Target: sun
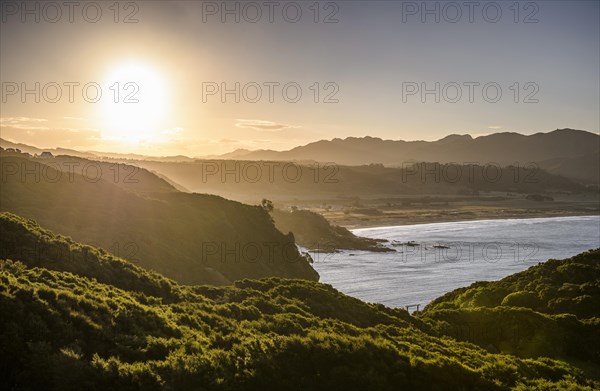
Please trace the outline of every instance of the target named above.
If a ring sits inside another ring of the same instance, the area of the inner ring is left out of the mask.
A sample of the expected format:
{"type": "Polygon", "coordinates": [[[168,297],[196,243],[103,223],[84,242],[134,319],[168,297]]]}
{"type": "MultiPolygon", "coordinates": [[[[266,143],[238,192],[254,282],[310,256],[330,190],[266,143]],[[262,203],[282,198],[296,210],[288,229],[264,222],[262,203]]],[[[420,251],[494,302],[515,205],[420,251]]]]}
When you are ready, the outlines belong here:
{"type": "Polygon", "coordinates": [[[130,61],[114,67],[107,73],[102,86],[102,119],[103,125],[102,130],[103,138],[135,143],[142,141],[151,141],[157,137],[162,129],[164,129],[170,101],[166,82],[160,71],[149,65],[139,62],[130,61]]]}

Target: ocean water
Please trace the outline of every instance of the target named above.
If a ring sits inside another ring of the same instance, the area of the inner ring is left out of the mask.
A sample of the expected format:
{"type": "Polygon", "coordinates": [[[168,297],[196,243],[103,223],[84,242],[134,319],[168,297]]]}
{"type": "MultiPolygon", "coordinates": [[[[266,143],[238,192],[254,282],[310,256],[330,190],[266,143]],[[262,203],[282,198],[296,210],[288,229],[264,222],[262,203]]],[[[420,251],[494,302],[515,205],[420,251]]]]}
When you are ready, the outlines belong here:
{"type": "Polygon", "coordinates": [[[397,252],[379,253],[356,251],[347,251],[331,254],[310,252],[314,262],[313,266],[320,274],[321,282],[330,284],[340,291],[368,302],[381,303],[391,307],[403,307],[418,304],[422,307],[435,298],[457,288],[467,286],[476,281],[497,280],[552,258],[559,259],[572,256],[587,250],[600,247],[600,216],[580,216],[548,218],[488,220],[411,225],[358,229],[352,231],[355,235],[390,240],[386,245],[397,252]]]}

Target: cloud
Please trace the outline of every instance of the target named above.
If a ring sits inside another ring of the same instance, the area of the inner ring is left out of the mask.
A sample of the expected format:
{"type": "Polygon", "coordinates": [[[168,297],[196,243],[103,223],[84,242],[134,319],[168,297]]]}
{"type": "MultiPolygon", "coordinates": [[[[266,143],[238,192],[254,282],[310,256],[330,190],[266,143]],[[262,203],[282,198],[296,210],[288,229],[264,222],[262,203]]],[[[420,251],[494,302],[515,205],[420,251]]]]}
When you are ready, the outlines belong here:
{"type": "Polygon", "coordinates": [[[41,118],[21,117],[3,117],[5,118],[0,118],[0,123],[8,123],[27,122],[46,122],[49,120],[41,118]]]}
{"type": "Polygon", "coordinates": [[[497,126],[498,125],[494,126],[488,126],[488,129],[502,129],[502,126],[497,126]]]}
{"type": "Polygon", "coordinates": [[[185,130],[184,129],[183,127],[173,127],[175,128],[165,129],[160,131],[160,134],[165,135],[173,135],[181,133],[185,130]]]}
{"type": "Polygon", "coordinates": [[[222,139],[218,140],[212,140],[211,142],[218,144],[236,144],[241,142],[240,140],[228,139],[222,139]]]}
{"type": "Polygon", "coordinates": [[[32,130],[45,130],[50,129],[45,126],[33,125],[36,124],[43,123],[49,120],[41,118],[19,117],[4,117],[0,119],[0,127],[3,128],[8,127],[12,127],[17,129],[32,130]]]}
{"type": "Polygon", "coordinates": [[[12,124],[7,124],[4,120],[0,126],[2,130],[2,136],[15,141],[27,144],[39,146],[58,146],[68,148],[90,147],[97,143],[100,139],[100,132],[95,130],[86,129],[64,128],[54,128],[38,126],[28,126],[22,123],[12,124]]]}
{"type": "Polygon", "coordinates": [[[298,126],[289,125],[287,124],[277,123],[272,121],[260,120],[240,119],[236,119],[236,123],[235,126],[241,128],[247,128],[256,130],[261,131],[266,131],[270,132],[279,131],[290,128],[297,128],[298,126]]]}

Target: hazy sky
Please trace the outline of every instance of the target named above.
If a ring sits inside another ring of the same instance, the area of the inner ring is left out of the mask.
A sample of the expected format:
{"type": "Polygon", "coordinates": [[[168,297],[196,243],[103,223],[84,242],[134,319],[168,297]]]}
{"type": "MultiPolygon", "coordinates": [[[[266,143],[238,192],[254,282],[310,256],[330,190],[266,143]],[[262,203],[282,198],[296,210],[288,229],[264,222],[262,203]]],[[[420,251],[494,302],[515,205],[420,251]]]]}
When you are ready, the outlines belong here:
{"type": "Polygon", "coordinates": [[[516,2],[411,2],[398,1],[276,2],[120,2],[79,2],[71,7],[63,2],[31,2],[24,6],[20,2],[3,2],[0,40],[2,94],[1,137],[44,147],[62,147],[162,155],[171,154],[200,155],[227,152],[237,148],[286,149],[320,139],[369,135],[388,139],[435,140],[451,133],[479,135],[509,130],[527,134],[567,127],[599,133],[600,58],[599,1],[554,1],[516,2]],[[223,86],[232,91],[222,97],[223,86]],[[33,91],[22,96],[23,88],[33,91]]]}

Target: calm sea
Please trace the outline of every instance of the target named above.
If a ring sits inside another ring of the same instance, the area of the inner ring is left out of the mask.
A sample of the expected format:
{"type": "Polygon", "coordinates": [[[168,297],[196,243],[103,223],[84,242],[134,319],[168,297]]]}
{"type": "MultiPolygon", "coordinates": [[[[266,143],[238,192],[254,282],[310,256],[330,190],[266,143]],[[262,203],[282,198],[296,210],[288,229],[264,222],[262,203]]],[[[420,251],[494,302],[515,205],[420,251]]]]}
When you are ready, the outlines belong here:
{"type": "Polygon", "coordinates": [[[345,251],[333,254],[311,253],[314,260],[314,267],[320,274],[321,282],[330,284],[342,292],[369,302],[381,303],[391,307],[402,307],[415,304],[425,305],[431,300],[459,287],[465,287],[476,281],[497,280],[551,258],[559,259],[572,256],[587,250],[600,247],[600,216],[581,216],[549,218],[489,220],[411,225],[360,229],[352,230],[356,235],[390,240],[386,245],[397,251],[390,253],[379,253],[356,251],[345,251]]]}

